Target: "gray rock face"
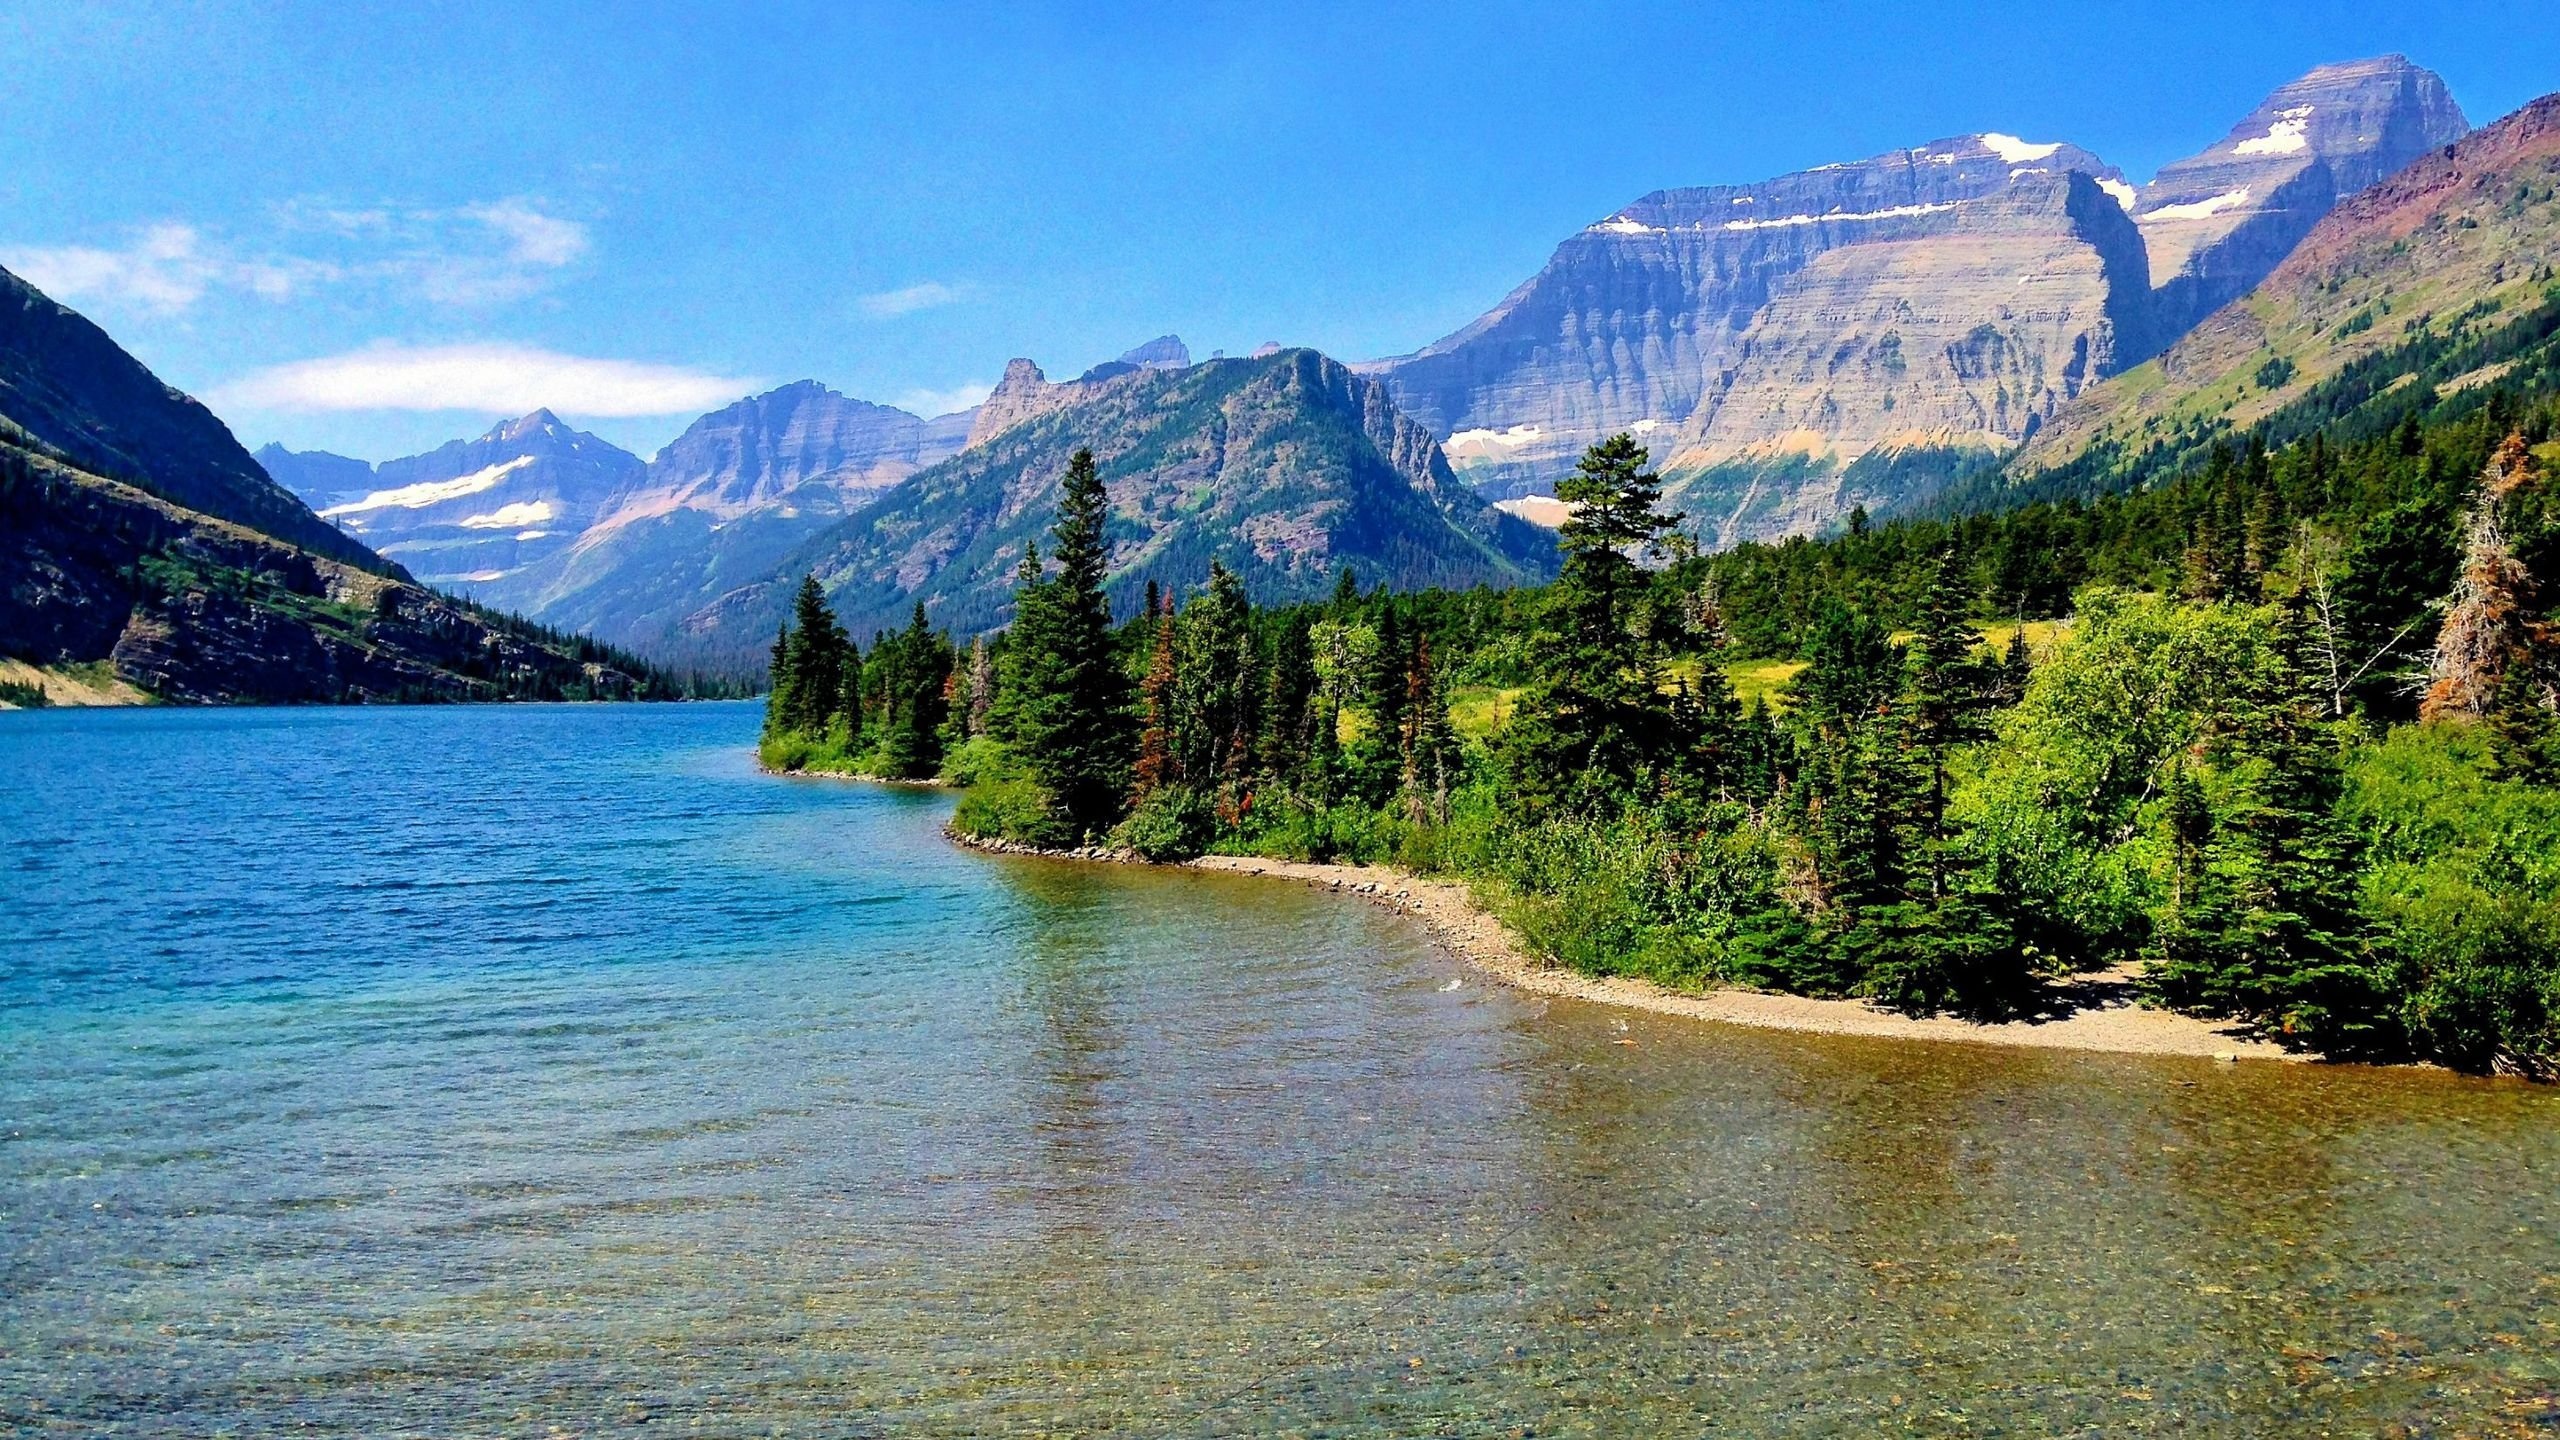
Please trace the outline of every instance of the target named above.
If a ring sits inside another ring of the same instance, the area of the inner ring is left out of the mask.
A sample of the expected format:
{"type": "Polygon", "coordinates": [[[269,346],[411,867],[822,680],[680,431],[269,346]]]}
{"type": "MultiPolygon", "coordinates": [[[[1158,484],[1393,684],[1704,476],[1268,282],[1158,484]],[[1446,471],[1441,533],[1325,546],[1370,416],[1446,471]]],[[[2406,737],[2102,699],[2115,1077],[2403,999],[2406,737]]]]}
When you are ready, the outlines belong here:
{"type": "Polygon", "coordinates": [[[2267,276],[2341,199],[2384,179],[2424,153],[2453,143],[2469,132],[2468,122],[2439,77],[2399,55],[2321,66],[2277,90],[2211,148],[2165,167],[2141,192],[2136,216],[2147,248],[2161,331],[2172,340],[2267,276]]]}
{"type": "Polygon", "coordinates": [[[1843,490],[1853,463],[1875,451],[2002,452],[2091,385],[2149,348],[2147,283],[2141,239],[2119,201],[2085,173],[2025,174],[2001,191],[1914,218],[1894,237],[1830,250],[1799,271],[1753,319],[1732,366],[1684,425],[1664,467],[1675,476],[1672,493],[1715,545],[1816,529],[1857,502],[1843,490]]]}
{"type": "Polygon", "coordinates": [[[746,399],[700,418],[648,464],[646,478],[616,506],[623,513],[692,508],[725,518],[778,501],[809,483],[826,484],[844,504],[858,503],[958,449],[951,424],[924,420],[903,410],[848,397],[809,379],[746,399]]]}
{"type": "Polygon", "coordinates": [[[1401,408],[1440,435],[1461,475],[1498,494],[1517,491],[1502,481],[1557,473],[1583,446],[1618,430],[1676,432],[1741,355],[1743,337],[1763,309],[1821,256],[1848,247],[1904,241],[1942,231],[1954,207],[2077,170],[2131,193],[2115,169],[2077,147],[1990,134],[1962,137],[1752,184],[1669,190],[1647,196],[1563,242],[1546,267],[1479,320],[1421,351],[1357,367],[1384,377],[1401,408]]]}
{"type": "Polygon", "coordinates": [[[546,556],[565,549],[639,481],[643,468],[640,459],[600,438],[569,428],[546,408],[499,426],[475,440],[451,442],[431,452],[380,463],[364,493],[323,508],[321,515],[409,568],[424,583],[483,599],[493,598],[492,587],[546,556]]]}

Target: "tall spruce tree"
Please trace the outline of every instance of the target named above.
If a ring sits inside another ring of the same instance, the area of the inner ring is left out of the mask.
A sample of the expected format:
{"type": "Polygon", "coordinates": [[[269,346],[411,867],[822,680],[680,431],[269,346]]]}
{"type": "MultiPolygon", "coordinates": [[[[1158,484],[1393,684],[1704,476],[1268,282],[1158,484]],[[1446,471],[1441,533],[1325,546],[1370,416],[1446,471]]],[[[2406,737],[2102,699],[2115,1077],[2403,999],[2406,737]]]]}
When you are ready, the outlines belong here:
{"type": "Polygon", "coordinates": [[[1023,576],[1017,587],[1017,620],[1007,649],[1014,671],[999,682],[1010,720],[1008,738],[1044,789],[1068,830],[1084,837],[1099,834],[1118,820],[1126,795],[1131,750],[1129,679],[1120,667],[1104,584],[1108,565],[1108,497],[1091,452],[1080,448],[1070,460],[1052,538],[1059,572],[1047,578],[1037,570],[1036,551],[1027,548],[1023,576]]]}
{"type": "Polygon", "coordinates": [[[1670,701],[1661,691],[1656,661],[1632,624],[1646,580],[1638,558],[1681,518],[1660,511],[1660,478],[1647,470],[1648,452],[1624,432],[1588,448],[1573,474],[1556,484],[1557,497],[1576,508],[1557,531],[1564,562],[1548,600],[1547,624],[1535,641],[1538,674],[1507,737],[1507,759],[1514,782],[1525,795],[1552,800],[1577,791],[1623,798],[1661,761],[1670,741],[1670,701]]]}

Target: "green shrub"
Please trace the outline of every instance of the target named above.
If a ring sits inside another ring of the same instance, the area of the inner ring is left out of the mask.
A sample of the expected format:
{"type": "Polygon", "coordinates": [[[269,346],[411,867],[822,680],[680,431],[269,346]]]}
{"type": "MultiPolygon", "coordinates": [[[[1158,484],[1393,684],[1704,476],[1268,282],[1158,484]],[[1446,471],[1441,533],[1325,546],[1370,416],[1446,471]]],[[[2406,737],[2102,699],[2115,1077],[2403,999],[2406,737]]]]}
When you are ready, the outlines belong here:
{"type": "Polygon", "coordinates": [[[2458,1068],[2548,1075],[2560,1070],[2560,792],[2499,774],[2491,736],[2477,726],[2433,725],[2398,729],[2351,764],[2341,815],[2361,836],[2367,856],[2359,896],[2412,1049],[2458,1068]]]}
{"type": "Polygon", "coordinates": [[[960,787],[972,787],[995,780],[1022,777],[1029,772],[1002,742],[981,735],[949,750],[944,757],[939,777],[945,783],[960,787]]]}
{"type": "Polygon", "coordinates": [[[1208,800],[1188,786],[1163,786],[1149,793],[1112,832],[1111,842],[1152,862],[1184,861],[1203,853],[1217,833],[1217,818],[1208,800]]]}
{"type": "Polygon", "coordinates": [[[1073,845],[1077,838],[1065,820],[1058,815],[1048,793],[1029,778],[1007,777],[980,782],[961,798],[950,823],[955,832],[972,838],[1010,841],[1053,848],[1073,845]]]}

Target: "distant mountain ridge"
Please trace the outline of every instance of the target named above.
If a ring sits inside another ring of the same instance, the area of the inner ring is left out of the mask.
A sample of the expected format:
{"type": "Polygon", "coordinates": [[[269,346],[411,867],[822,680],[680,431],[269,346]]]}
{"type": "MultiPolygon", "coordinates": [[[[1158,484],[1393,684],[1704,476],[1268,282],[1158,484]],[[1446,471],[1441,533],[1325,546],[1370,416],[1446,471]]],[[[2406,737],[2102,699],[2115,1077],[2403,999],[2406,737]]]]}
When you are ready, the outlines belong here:
{"type": "Polygon", "coordinates": [[[1257,597],[1274,600],[1322,594],[1342,566],[1398,586],[1512,584],[1552,572],[1553,542],[1533,527],[1494,510],[1457,480],[1428,431],[1399,413],[1384,387],[1311,350],[1065,382],[1033,412],[923,472],[803,546],[762,583],[733,592],[684,623],[685,642],[705,654],[741,652],[766,643],[800,574],[816,573],[857,635],[899,623],[919,600],[933,621],[964,633],[1003,624],[1024,545],[1043,542],[1070,453],[1092,447],[1111,495],[1112,593],[1125,611],[1149,578],[1183,591],[1202,580],[1213,555],[1241,574],[1257,597]]]}

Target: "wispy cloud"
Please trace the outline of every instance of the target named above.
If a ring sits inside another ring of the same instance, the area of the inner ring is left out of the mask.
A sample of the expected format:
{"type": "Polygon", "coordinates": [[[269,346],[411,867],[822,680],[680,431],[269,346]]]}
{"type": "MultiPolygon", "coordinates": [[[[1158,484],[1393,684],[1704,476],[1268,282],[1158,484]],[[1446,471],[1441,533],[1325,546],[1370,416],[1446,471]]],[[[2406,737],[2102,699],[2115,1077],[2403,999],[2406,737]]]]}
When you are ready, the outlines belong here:
{"type": "Polygon", "coordinates": [[[211,291],[228,288],[276,301],[337,277],[334,268],[316,261],[285,259],[241,260],[219,252],[193,226],[165,222],[142,228],[121,246],[0,247],[0,262],[52,297],[66,301],[120,300],[163,314],[187,310],[211,291]]]}
{"type": "Polygon", "coordinates": [[[936,281],[927,281],[896,289],[859,296],[856,303],[866,314],[881,318],[891,318],[962,302],[970,297],[969,288],[936,281]]]}
{"type": "Polygon", "coordinates": [[[591,239],[584,224],[553,214],[539,201],[517,198],[448,208],[331,206],[300,201],[277,207],[275,244],[245,245],[174,220],[148,224],[115,245],[0,246],[0,262],[64,302],[127,304],[163,315],[188,311],[210,296],[228,292],[284,302],[326,287],[365,285],[452,307],[482,305],[523,298],[547,287],[588,254],[591,239]]]}
{"type": "Polygon", "coordinates": [[[214,388],[206,397],[215,406],[294,413],[382,410],[523,413],[544,405],[567,414],[592,417],[638,417],[689,414],[710,410],[762,387],[760,379],[723,376],[686,367],[571,355],[522,345],[382,346],[259,370],[214,388]]]}
{"type": "Polygon", "coordinates": [[[985,400],[994,388],[993,382],[973,381],[946,389],[920,388],[904,392],[891,400],[891,404],[912,414],[930,418],[973,408],[985,400]]]}

